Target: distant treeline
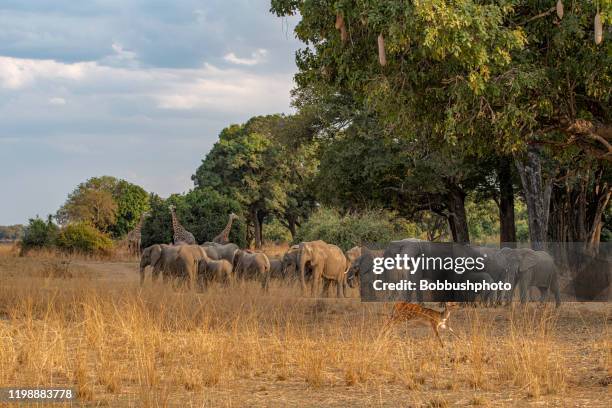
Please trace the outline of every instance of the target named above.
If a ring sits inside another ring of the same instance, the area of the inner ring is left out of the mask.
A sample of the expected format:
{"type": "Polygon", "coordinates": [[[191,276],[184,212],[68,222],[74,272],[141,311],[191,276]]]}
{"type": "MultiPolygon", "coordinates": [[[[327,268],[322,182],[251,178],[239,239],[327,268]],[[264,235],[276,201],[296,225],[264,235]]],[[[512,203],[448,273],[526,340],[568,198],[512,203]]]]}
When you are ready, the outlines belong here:
{"type": "Polygon", "coordinates": [[[22,238],[24,231],[24,226],[20,224],[15,225],[5,226],[0,226],[0,241],[14,241],[22,238]]]}

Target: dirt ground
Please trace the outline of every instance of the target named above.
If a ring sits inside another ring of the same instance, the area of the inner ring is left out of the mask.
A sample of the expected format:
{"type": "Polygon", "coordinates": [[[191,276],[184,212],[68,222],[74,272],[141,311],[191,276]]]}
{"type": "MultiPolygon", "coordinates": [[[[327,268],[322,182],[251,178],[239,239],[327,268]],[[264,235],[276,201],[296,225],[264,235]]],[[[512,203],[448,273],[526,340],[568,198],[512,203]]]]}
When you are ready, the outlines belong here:
{"type": "Polygon", "coordinates": [[[138,285],[137,262],[19,258],[5,252],[0,259],[0,386],[70,386],[80,389],[78,406],[324,407],[368,406],[385,407],[519,406],[604,407],[612,406],[612,304],[563,304],[559,310],[532,305],[526,309],[508,308],[462,308],[452,312],[451,325],[460,336],[456,339],[443,333],[444,349],[435,342],[428,327],[408,325],[395,328],[388,336],[380,338],[380,329],[388,314],[388,304],[361,304],[355,291],[349,300],[301,298],[298,288],[276,281],[269,294],[262,294],[257,286],[247,284],[237,288],[215,287],[203,294],[187,293],[147,282],[143,290],[138,285]]]}

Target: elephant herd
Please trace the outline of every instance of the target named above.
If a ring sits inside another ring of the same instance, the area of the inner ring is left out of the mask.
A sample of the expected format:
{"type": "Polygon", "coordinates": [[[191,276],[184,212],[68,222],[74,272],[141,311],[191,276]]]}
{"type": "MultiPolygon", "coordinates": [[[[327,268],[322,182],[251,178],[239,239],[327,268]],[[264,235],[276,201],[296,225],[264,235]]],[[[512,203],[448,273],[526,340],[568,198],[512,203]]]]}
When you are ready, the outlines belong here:
{"type": "Polygon", "coordinates": [[[156,281],[163,272],[164,281],[171,279],[179,279],[185,281],[191,289],[196,283],[200,288],[204,288],[211,282],[231,283],[235,278],[256,279],[262,281],[262,287],[267,288],[270,275],[270,262],[265,254],[240,249],[233,243],[223,244],[208,242],[201,245],[182,244],[178,245],[156,244],[148,247],[143,251],[140,262],[140,284],[144,283],[146,267],[151,267],[153,280],[156,281]]]}
{"type": "MultiPolygon", "coordinates": [[[[387,270],[391,279],[398,280],[402,278],[436,280],[467,280],[483,282],[506,282],[511,284],[511,291],[482,293],[482,300],[489,302],[508,302],[513,298],[515,286],[519,288],[521,302],[526,302],[531,286],[536,286],[540,291],[542,301],[547,297],[549,290],[554,294],[556,305],[560,303],[559,279],[553,258],[546,251],[536,251],[524,248],[518,249],[505,248],[499,249],[466,245],[434,243],[410,238],[392,242],[383,250],[376,251],[363,247],[355,247],[344,252],[337,246],[320,240],[301,243],[293,246],[279,259],[270,259],[264,253],[241,249],[233,243],[222,244],[209,242],[199,245],[174,245],[158,244],[150,246],[143,251],[140,263],[140,283],[144,282],[146,266],[151,266],[153,280],[157,280],[162,272],[165,280],[169,278],[179,278],[186,281],[189,287],[205,288],[210,282],[220,282],[228,284],[239,279],[259,281],[263,289],[267,290],[271,278],[297,281],[305,294],[309,285],[311,295],[317,296],[322,288],[326,296],[334,285],[337,297],[346,297],[347,286],[352,288],[361,285],[362,298],[371,289],[373,280],[379,277],[374,272],[375,257],[393,258],[397,256],[471,257],[483,259],[486,267],[479,271],[471,271],[460,275],[440,269],[422,270],[412,276],[400,270],[387,270]]],[[[423,301],[422,291],[416,291],[417,301],[423,301]]]]}
{"type": "MultiPolygon", "coordinates": [[[[413,274],[397,268],[386,271],[385,279],[396,282],[403,279],[414,281],[424,280],[431,281],[468,282],[507,283],[511,290],[484,291],[478,295],[486,303],[508,303],[514,298],[514,289],[518,287],[522,304],[528,299],[530,288],[537,287],[541,293],[540,301],[547,300],[549,290],[553,293],[556,305],[560,304],[559,274],[553,258],[546,251],[538,251],[527,248],[507,248],[497,249],[484,247],[447,243],[434,243],[411,238],[392,242],[385,250],[377,251],[362,248],[360,256],[352,262],[347,274],[347,282],[352,288],[359,281],[366,290],[362,290],[362,298],[371,296],[375,300],[376,294],[367,291],[372,289],[372,282],[379,276],[374,273],[374,259],[378,257],[391,258],[407,256],[412,258],[425,257],[448,259],[446,258],[480,259],[484,266],[479,270],[468,271],[460,274],[454,271],[439,267],[418,270],[413,274]]],[[[451,300],[473,301],[474,293],[459,293],[446,291],[440,294],[441,298],[433,299],[443,301],[451,300]]],[[[423,293],[417,287],[416,296],[418,301],[423,301],[423,293]]]]}

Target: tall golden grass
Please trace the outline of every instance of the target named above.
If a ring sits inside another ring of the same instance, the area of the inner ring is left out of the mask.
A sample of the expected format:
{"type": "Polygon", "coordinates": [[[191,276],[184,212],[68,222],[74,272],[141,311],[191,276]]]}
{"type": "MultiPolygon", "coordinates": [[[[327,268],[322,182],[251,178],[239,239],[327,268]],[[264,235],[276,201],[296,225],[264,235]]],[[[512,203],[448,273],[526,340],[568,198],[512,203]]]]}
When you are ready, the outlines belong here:
{"type": "MultiPolygon", "coordinates": [[[[240,284],[230,287],[214,286],[204,294],[176,290],[160,283],[138,288],[134,264],[122,284],[93,278],[86,270],[65,275],[45,274],[39,259],[3,255],[0,262],[0,386],[69,386],[77,388],[80,400],[110,405],[161,406],[197,405],[202,406],[243,406],[255,392],[287,395],[276,403],[296,401],[299,395],[331,395],[328,401],[303,399],[303,405],[333,405],[333,395],[381,393],[379,397],[360,401],[365,405],[394,406],[393,395],[382,395],[382,389],[395,389],[402,393],[401,405],[449,406],[457,395],[468,396],[470,405],[496,405],[495,401],[516,398],[529,400],[570,398],[583,377],[612,375],[612,346],[609,326],[610,308],[584,313],[567,305],[559,312],[552,308],[462,309],[451,315],[452,324],[460,338],[445,337],[446,348],[440,347],[427,328],[398,327],[383,337],[380,331],[387,317],[387,308],[381,304],[362,304],[356,299],[303,299],[296,287],[276,282],[267,295],[255,284],[240,284]],[[578,345],[573,338],[574,322],[592,331],[578,345]],[[585,372],[576,368],[576,364],[585,364],[585,372]]],[[[594,392],[605,391],[604,385],[592,384],[594,392]]]]}

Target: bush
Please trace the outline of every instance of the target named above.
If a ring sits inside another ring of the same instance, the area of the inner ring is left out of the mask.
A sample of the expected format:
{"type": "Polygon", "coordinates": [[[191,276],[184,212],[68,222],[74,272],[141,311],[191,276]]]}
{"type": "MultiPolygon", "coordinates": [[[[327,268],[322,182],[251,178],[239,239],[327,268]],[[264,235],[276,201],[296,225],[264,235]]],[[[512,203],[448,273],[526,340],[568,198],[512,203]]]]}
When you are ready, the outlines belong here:
{"type": "Polygon", "coordinates": [[[381,210],[369,210],[359,213],[353,213],[342,216],[336,210],[328,208],[321,208],[314,213],[310,217],[297,232],[294,242],[311,241],[320,239],[328,243],[334,244],[345,250],[357,245],[367,245],[381,247],[393,240],[405,238],[406,234],[392,213],[381,210]]]}
{"type": "Polygon", "coordinates": [[[99,231],[90,224],[82,222],[70,224],[59,232],[56,243],[57,247],[63,250],[73,252],[93,253],[108,252],[113,248],[113,241],[105,234],[99,231]]]}
{"type": "Polygon", "coordinates": [[[57,225],[53,223],[50,216],[49,216],[46,222],[39,218],[31,219],[25,229],[21,246],[23,252],[33,248],[52,247],[56,241],[59,229],[57,225]]]}
{"type": "Polygon", "coordinates": [[[263,228],[263,236],[264,242],[276,243],[280,243],[291,242],[292,238],[289,230],[283,225],[274,217],[270,222],[264,223],[263,228]]]}

